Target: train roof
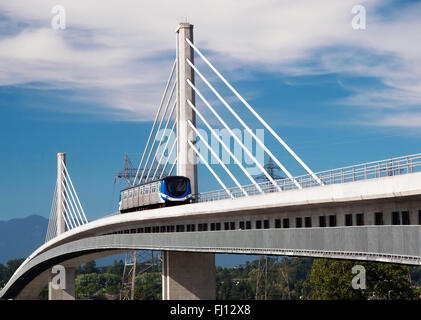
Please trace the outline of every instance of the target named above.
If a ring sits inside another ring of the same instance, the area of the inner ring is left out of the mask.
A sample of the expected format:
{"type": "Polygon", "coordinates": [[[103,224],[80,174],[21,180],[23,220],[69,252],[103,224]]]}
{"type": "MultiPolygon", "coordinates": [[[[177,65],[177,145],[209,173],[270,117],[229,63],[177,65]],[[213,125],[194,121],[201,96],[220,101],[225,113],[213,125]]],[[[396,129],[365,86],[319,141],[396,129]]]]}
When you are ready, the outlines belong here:
{"type": "Polygon", "coordinates": [[[121,192],[137,187],[150,184],[156,182],[167,179],[168,178],[184,178],[189,180],[190,179],[184,176],[167,176],[160,179],[157,179],[155,180],[142,183],[132,186],[125,188],[120,191],[121,192]]]}

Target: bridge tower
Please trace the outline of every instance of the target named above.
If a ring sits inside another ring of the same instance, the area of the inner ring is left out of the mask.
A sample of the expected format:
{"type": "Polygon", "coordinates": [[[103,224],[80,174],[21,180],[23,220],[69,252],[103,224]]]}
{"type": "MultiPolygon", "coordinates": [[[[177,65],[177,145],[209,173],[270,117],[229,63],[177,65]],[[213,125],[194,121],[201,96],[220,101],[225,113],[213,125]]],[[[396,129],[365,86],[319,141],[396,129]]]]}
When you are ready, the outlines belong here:
{"type": "MultiPolygon", "coordinates": [[[[75,300],[75,266],[62,266],[63,268],[53,268],[49,270],[48,277],[49,300],[75,300]],[[60,277],[60,281],[64,281],[64,283],[56,283],[55,277],[60,277]]],[[[60,151],[57,155],[57,182],[56,186],[57,194],[56,206],[57,204],[56,229],[56,236],[58,236],[66,231],[66,205],[67,201],[66,180],[66,171],[65,167],[66,163],[66,154],[60,151]]]]}
{"type": "MultiPolygon", "coordinates": [[[[178,139],[177,152],[177,175],[187,176],[191,182],[192,192],[195,196],[198,192],[197,177],[197,163],[196,154],[189,144],[195,145],[196,139],[195,133],[188,123],[190,121],[195,127],[196,123],[196,116],[195,112],[188,104],[188,100],[195,105],[195,94],[192,88],[186,80],[190,80],[194,84],[194,71],[187,61],[194,63],[194,53],[192,47],[185,41],[187,39],[193,42],[193,25],[186,23],[180,23],[176,30],[177,80],[178,87],[177,92],[178,109],[177,110],[177,135],[178,139]]],[[[199,253],[168,251],[162,252],[162,300],[196,299],[216,299],[215,262],[215,258],[213,253],[199,253]]]]}

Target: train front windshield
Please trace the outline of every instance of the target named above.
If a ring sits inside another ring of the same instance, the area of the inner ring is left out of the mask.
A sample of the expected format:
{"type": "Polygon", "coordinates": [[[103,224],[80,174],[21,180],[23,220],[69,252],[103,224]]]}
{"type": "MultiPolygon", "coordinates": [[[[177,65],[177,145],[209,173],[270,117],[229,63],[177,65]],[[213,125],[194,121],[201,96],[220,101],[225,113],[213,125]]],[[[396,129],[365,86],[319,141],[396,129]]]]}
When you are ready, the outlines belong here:
{"type": "Polygon", "coordinates": [[[169,178],[166,178],[165,180],[167,187],[168,192],[172,195],[176,197],[183,195],[186,192],[188,184],[189,179],[182,177],[173,177],[169,178]]]}

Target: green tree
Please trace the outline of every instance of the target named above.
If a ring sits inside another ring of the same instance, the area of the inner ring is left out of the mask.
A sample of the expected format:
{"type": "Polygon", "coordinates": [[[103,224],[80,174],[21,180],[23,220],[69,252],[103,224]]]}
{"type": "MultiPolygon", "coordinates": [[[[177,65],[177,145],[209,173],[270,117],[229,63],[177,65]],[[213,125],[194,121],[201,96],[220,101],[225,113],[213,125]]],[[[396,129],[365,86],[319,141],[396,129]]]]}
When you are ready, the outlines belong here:
{"type": "Polygon", "coordinates": [[[136,276],[135,282],[135,286],[134,299],[137,300],[160,300],[161,298],[162,285],[161,282],[162,280],[160,272],[146,272],[136,276]]]}
{"type": "Polygon", "coordinates": [[[313,299],[332,300],[351,300],[375,298],[378,299],[413,299],[415,296],[409,280],[409,267],[400,265],[371,262],[362,262],[338,260],[316,259],[313,264],[308,278],[304,285],[306,297],[313,299]],[[352,279],[357,275],[352,273],[352,268],[356,265],[361,265],[365,268],[366,274],[366,290],[352,288],[352,279]]]}

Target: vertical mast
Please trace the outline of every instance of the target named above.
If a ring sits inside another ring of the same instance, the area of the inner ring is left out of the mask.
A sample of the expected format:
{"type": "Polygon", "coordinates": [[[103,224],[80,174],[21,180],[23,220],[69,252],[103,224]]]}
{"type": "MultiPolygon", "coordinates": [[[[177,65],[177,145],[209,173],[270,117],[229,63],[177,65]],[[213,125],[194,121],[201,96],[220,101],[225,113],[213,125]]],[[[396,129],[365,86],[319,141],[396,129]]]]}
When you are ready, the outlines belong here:
{"type": "Polygon", "coordinates": [[[177,99],[178,103],[177,114],[177,134],[178,140],[177,149],[177,175],[185,176],[189,178],[191,182],[192,193],[196,195],[198,191],[197,180],[197,158],[195,153],[188,143],[189,140],[194,146],[196,142],[196,136],[194,132],[188,124],[189,120],[195,127],[196,123],[196,116],[194,110],[188,104],[188,99],[194,106],[195,102],[195,94],[192,88],[187,84],[187,79],[194,83],[194,72],[190,65],[186,61],[187,59],[194,64],[194,53],[192,47],[186,42],[186,38],[193,42],[193,25],[186,23],[180,23],[176,30],[177,40],[177,82],[178,86],[177,91],[177,99]]]}

